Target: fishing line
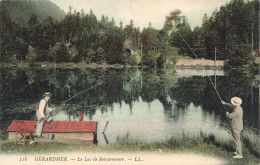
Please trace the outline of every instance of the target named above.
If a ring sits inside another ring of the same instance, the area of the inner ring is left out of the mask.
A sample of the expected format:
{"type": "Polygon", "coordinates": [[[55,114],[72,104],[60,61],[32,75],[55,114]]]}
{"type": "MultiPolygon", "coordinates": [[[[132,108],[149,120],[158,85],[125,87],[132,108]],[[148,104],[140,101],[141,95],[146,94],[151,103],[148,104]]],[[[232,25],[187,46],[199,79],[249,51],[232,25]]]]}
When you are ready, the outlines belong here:
{"type": "MultiPolygon", "coordinates": [[[[220,100],[221,102],[222,100],[222,99],[217,89],[216,88],[216,87],[211,79],[208,74],[207,71],[201,62],[198,58],[194,51],[193,51],[189,45],[186,41],[182,36],[180,36],[189,48],[196,58],[200,63],[201,65],[204,69],[206,73],[206,74],[212,85],[215,90],[215,91],[217,94],[220,100]]],[[[225,106],[222,104],[225,110],[226,110],[225,106]]]]}
{"type": "Polygon", "coordinates": [[[83,93],[84,93],[89,90],[95,87],[104,83],[105,82],[100,82],[102,83],[99,83],[81,92],[73,96],[66,100],[56,107],[55,108],[55,109],[61,106],[75,97],[83,93]]]}
{"type": "MultiPolygon", "coordinates": [[[[81,92],[71,97],[60,104],[54,108],[52,109],[55,109],[61,106],[67,102],[81,94],[82,94],[91,89],[95,87],[104,83],[105,82],[100,82],[102,83],[99,83],[81,92]]],[[[54,110],[50,112],[46,115],[48,119],[49,116],[50,117],[51,114],[54,110]]],[[[45,118],[41,118],[39,121],[39,124],[43,119],[45,118]]]]}
{"type": "Polygon", "coordinates": [[[201,62],[200,61],[197,56],[186,41],[182,38],[183,40],[187,45],[192,52],[195,56],[197,60],[199,60],[199,61],[201,65],[204,69],[206,72],[206,74],[211,83],[217,94],[220,100],[222,101],[222,98],[221,98],[219,93],[216,88],[213,82],[209,76],[205,68],[201,62]]]}
{"type": "MultiPolygon", "coordinates": [[[[81,92],[71,97],[60,104],[56,107],[54,108],[57,108],[61,106],[72,99],[81,94],[82,94],[87,91],[95,87],[104,83],[106,81],[99,83],[81,92]]],[[[23,114],[24,113],[20,114],[19,115],[14,118],[16,119],[14,119],[7,123],[9,124],[6,125],[10,125],[11,122],[18,119],[20,116],[25,115],[23,114]]],[[[45,116],[52,115],[50,114],[54,111],[52,111],[50,112],[45,116]]],[[[38,121],[40,122],[45,118],[43,118],[38,121]]]]}

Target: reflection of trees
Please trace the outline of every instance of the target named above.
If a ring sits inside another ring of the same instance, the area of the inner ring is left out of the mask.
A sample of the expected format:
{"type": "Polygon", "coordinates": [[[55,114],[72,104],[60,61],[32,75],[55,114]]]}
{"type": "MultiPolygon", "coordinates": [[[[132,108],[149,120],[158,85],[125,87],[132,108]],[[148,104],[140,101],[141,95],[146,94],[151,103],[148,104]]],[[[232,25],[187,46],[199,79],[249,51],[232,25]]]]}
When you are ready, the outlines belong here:
{"type": "Polygon", "coordinates": [[[173,105],[172,109],[168,112],[174,119],[174,121],[178,121],[179,120],[185,116],[186,110],[185,112],[186,107],[192,103],[196,106],[201,105],[203,101],[204,97],[204,92],[207,85],[207,79],[201,77],[193,76],[195,77],[183,78],[179,78],[174,87],[170,88],[169,93],[169,97],[173,100],[173,105]]]}
{"type": "MultiPolygon", "coordinates": [[[[204,109],[211,110],[223,109],[219,99],[214,89],[214,88],[210,82],[207,77],[200,77],[194,76],[187,78],[180,78],[177,83],[175,87],[170,89],[170,97],[175,100],[177,105],[186,106],[192,103],[196,106],[201,105],[204,109]]],[[[216,87],[221,96],[223,100],[229,101],[233,96],[239,96],[245,100],[244,103],[247,104],[249,103],[250,91],[250,86],[253,79],[250,75],[245,76],[241,76],[241,74],[231,72],[226,76],[221,77],[217,76],[217,82],[216,87]]],[[[213,76],[209,77],[213,80],[214,78],[213,76]]]]}
{"type": "Polygon", "coordinates": [[[174,100],[176,100],[176,104],[182,107],[184,107],[191,103],[192,101],[194,104],[195,105],[201,105],[202,102],[204,97],[204,91],[206,87],[207,83],[206,79],[201,77],[197,77],[193,76],[195,77],[185,78],[179,78],[175,88],[171,88],[170,93],[170,97],[174,100]]]}
{"type": "MultiPolygon", "coordinates": [[[[52,69],[34,68],[28,69],[0,68],[0,103],[1,117],[6,116],[13,116],[7,120],[12,120],[16,118],[15,114],[21,113],[24,109],[24,113],[21,116],[35,110],[34,106],[38,104],[44,92],[49,91],[53,93],[51,101],[52,104],[58,105],[69,98],[101,82],[105,82],[101,85],[96,87],[85,93],[74,98],[67,104],[61,108],[71,117],[77,117],[79,111],[83,111],[85,115],[91,120],[93,115],[96,113],[96,109],[100,109],[102,113],[113,109],[113,104],[116,103],[122,104],[124,102],[129,105],[131,114],[131,108],[134,102],[140,98],[144,101],[149,103],[157,99],[163,104],[165,112],[175,118],[182,117],[185,113],[185,107],[192,103],[196,106],[201,106],[207,115],[213,113],[219,116],[224,115],[222,106],[214,90],[207,77],[201,77],[195,76],[187,78],[181,78],[177,79],[176,74],[174,69],[157,70],[155,69],[146,69],[140,70],[136,68],[126,68],[122,69],[108,68],[59,69],[52,69]]],[[[223,100],[228,101],[234,96],[240,96],[243,100],[243,107],[246,111],[245,119],[257,121],[258,107],[254,107],[251,103],[251,84],[254,77],[249,74],[239,73],[235,71],[226,72],[227,76],[217,77],[217,88],[223,100]]],[[[212,75],[211,80],[215,79],[212,75]]]]}
{"type": "Polygon", "coordinates": [[[158,97],[160,101],[163,105],[165,110],[171,110],[173,105],[172,102],[168,96],[170,91],[169,91],[172,87],[176,85],[176,73],[174,69],[169,69],[167,70],[158,70],[158,72],[157,73],[160,78],[160,87],[161,87],[159,91],[159,95],[158,97]]]}
{"type": "Polygon", "coordinates": [[[63,107],[64,112],[65,110],[70,120],[71,118],[75,119],[79,118],[79,112],[83,112],[85,119],[87,116],[89,120],[92,120],[93,115],[95,115],[96,111],[98,108],[102,108],[102,106],[90,105],[87,106],[83,108],[77,104],[70,104],[63,107]]]}
{"type": "Polygon", "coordinates": [[[175,70],[171,69],[166,70],[146,69],[147,70],[143,70],[142,74],[143,80],[142,95],[142,99],[147,102],[150,102],[154,100],[155,99],[159,99],[162,103],[165,109],[171,108],[172,104],[170,100],[168,99],[169,91],[175,84],[176,78],[176,74],[175,70]]]}
{"type": "MultiPolygon", "coordinates": [[[[183,108],[191,103],[195,105],[201,105],[203,110],[210,114],[213,113],[216,115],[220,116],[221,123],[220,124],[223,128],[227,128],[227,122],[225,118],[225,111],[229,109],[225,108],[222,106],[218,97],[213,87],[209,81],[207,77],[198,77],[194,76],[187,78],[182,78],[178,79],[176,86],[170,89],[170,97],[176,101],[176,105],[183,108]]],[[[251,85],[254,78],[254,74],[247,74],[236,71],[230,71],[226,72],[227,76],[217,77],[217,82],[216,87],[223,100],[230,103],[230,99],[235,96],[241,97],[243,101],[242,107],[243,107],[245,115],[244,116],[245,125],[247,125],[248,121],[254,121],[252,126],[246,126],[249,128],[257,127],[258,118],[255,114],[259,114],[258,109],[260,108],[251,104],[251,85]]],[[[214,78],[212,75],[211,79],[213,80],[214,78]]]]}
{"type": "Polygon", "coordinates": [[[156,69],[151,69],[147,70],[143,70],[142,75],[143,79],[142,94],[142,99],[146,102],[150,102],[156,99],[159,94],[160,88],[160,80],[156,72],[156,69]]]}
{"type": "Polygon", "coordinates": [[[141,88],[140,72],[135,68],[129,68],[131,69],[127,69],[125,73],[122,74],[128,75],[127,76],[124,82],[123,87],[123,97],[124,97],[123,99],[127,105],[128,103],[131,111],[132,110],[133,102],[138,100],[138,99],[141,94],[141,88]]]}
{"type": "MultiPolygon", "coordinates": [[[[131,107],[133,102],[138,100],[141,95],[142,99],[149,102],[159,98],[166,107],[168,103],[168,91],[174,83],[175,76],[175,72],[171,70],[162,71],[158,71],[154,69],[149,69],[141,71],[136,68],[116,69],[89,68],[79,69],[45,69],[41,68],[21,69],[22,70],[11,68],[12,69],[1,68],[2,74],[1,78],[2,86],[2,93],[6,93],[3,102],[8,103],[12,102],[13,106],[19,107],[34,103],[38,103],[44,92],[49,91],[54,94],[50,102],[57,105],[80,92],[87,89],[100,82],[104,82],[105,83],[71,100],[70,104],[77,105],[75,108],[70,107],[71,111],[76,113],[80,108],[83,109],[90,105],[105,105],[110,106],[114,103],[121,103],[123,101],[131,107]],[[22,104],[15,105],[14,102],[18,102],[22,104]],[[22,100],[21,98],[26,98],[22,100]]],[[[18,108],[11,107],[10,112],[18,108]]]]}

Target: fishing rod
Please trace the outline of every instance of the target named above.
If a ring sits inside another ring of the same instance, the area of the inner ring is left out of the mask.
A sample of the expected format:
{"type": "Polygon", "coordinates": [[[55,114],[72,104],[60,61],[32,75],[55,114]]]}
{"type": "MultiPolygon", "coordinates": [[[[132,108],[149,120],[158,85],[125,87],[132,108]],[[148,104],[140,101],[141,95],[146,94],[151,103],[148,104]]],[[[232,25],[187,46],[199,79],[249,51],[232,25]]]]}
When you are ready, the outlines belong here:
{"type": "MultiPolygon", "coordinates": [[[[99,83],[81,92],[71,97],[60,104],[54,108],[53,107],[53,111],[52,109],[46,116],[47,116],[47,119],[55,109],[56,111],[56,109],[64,104],[74,98],[81,94],[82,94],[91,89],[95,87],[104,83],[105,82],[100,82],[102,83],[99,83]]],[[[41,122],[44,118],[42,117],[39,121],[40,124],[41,122]]]]}
{"type": "MultiPolygon", "coordinates": [[[[190,46],[182,36],[181,37],[185,43],[189,48],[196,58],[200,63],[201,65],[204,69],[208,78],[210,81],[214,89],[217,94],[219,99],[221,100],[219,101],[223,101],[217,89],[216,88],[216,87],[211,79],[208,74],[207,71],[203,65],[200,61],[195,53],[191,48],[190,46]]],[[[225,106],[222,104],[225,110],[226,110],[225,106]]]]}

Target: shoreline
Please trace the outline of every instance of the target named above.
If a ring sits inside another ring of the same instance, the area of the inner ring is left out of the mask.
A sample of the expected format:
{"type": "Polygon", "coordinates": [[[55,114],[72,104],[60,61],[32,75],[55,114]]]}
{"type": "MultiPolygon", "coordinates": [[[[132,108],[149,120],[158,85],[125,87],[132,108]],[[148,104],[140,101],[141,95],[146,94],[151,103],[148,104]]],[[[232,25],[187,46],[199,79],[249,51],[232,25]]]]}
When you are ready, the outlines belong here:
{"type": "MultiPolygon", "coordinates": [[[[32,64],[32,63],[25,62],[23,63],[0,63],[0,67],[17,67],[28,68],[32,67],[51,68],[66,68],[70,69],[77,68],[123,68],[143,68],[140,66],[131,66],[129,65],[125,66],[121,64],[98,64],[92,63],[94,64],[80,63],[74,63],[72,62],[60,63],[44,62],[37,62],[32,64]]],[[[166,65],[167,68],[174,68],[193,69],[223,69],[224,67],[224,61],[217,60],[215,66],[215,62],[212,60],[205,60],[185,59],[179,59],[177,63],[175,65],[171,64],[170,65],[166,65]]]]}

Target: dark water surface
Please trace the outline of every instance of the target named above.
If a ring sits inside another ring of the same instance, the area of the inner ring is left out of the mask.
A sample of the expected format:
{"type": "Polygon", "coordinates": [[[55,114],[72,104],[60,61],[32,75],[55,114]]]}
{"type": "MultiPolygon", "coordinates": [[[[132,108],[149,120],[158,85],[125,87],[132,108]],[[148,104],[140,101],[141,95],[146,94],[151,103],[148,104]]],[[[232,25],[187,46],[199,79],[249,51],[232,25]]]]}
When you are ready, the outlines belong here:
{"type": "MultiPolygon", "coordinates": [[[[54,107],[58,105],[65,100],[101,82],[102,84],[73,99],[57,110],[54,114],[54,119],[62,121],[79,121],[79,111],[84,112],[84,121],[98,121],[98,144],[103,145],[105,141],[102,134],[106,121],[110,121],[106,131],[106,137],[111,144],[116,141],[118,137],[128,135],[147,141],[164,141],[172,136],[182,135],[183,132],[189,135],[199,136],[199,132],[212,133],[217,137],[227,139],[231,138],[229,121],[225,116],[225,111],[204,70],[185,69],[168,69],[164,70],[148,69],[141,70],[136,68],[119,69],[111,68],[107,69],[97,68],[71,69],[23,68],[0,68],[0,129],[6,129],[12,120],[18,119],[23,120],[35,120],[35,110],[44,92],[49,91],[53,94],[49,106],[54,107]]],[[[214,84],[216,81],[216,86],[223,100],[227,102],[234,96],[242,97],[244,112],[244,133],[255,138],[259,138],[260,117],[259,102],[259,75],[246,74],[237,71],[209,70],[207,71],[214,84]]]]}

